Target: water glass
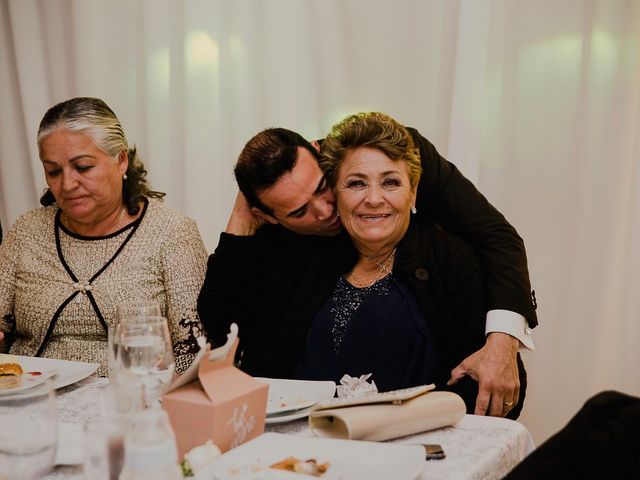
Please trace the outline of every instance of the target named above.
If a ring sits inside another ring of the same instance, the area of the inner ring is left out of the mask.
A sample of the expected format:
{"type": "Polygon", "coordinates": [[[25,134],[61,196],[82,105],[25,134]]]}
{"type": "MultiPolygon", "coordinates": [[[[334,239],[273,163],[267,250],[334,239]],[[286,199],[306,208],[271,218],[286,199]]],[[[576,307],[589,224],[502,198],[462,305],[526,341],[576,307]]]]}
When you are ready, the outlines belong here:
{"type": "Polygon", "coordinates": [[[164,393],[171,383],[175,370],[175,361],[173,353],[173,348],[166,318],[162,317],[148,317],[143,321],[132,323],[123,323],[118,326],[114,339],[115,351],[115,361],[118,375],[135,375],[143,382],[147,407],[151,405],[164,393]]]}
{"type": "Polygon", "coordinates": [[[122,473],[121,480],[178,480],[183,478],[179,466],[175,436],[170,424],[167,412],[161,409],[151,409],[138,412],[131,417],[131,428],[125,438],[125,465],[122,473]]]}
{"type": "Polygon", "coordinates": [[[112,417],[106,416],[87,421],[85,425],[84,448],[84,474],[86,480],[118,480],[124,464],[124,441],[128,423],[124,417],[112,417]]]}
{"type": "Polygon", "coordinates": [[[131,321],[142,320],[147,317],[159,316],[163,316],[160,304],[158,302],[149,300],[140,300],[142,301],[125,302],[119,303],[116,308],[116,322],[120,323],[124,321],[131,321]]]}
{"type": "Polygon", "coordinates": [[[101,400],[100,409],[102,416],[109,417],[125,417],[143,409],[145,405],[144,396],[144,386],[142,380],[138,377],[134,375],[121,375],[110,379],[108,384],[104,388],[101,400]]]}
{"type": "Polygon", "coordinates": [[[115,350],[116,346],[114,340],[118,333],[118,328],[121,323],[130,323],[144,322],[147,317],[158,317],[162,316],[162,312],[160,303],[150,300],[141,300],[137,301],[123,302],[118,304],[116,308],[116,315],[115,324],[108,327],[108,354],[109,378],[112,379],[117,375],[115,355],[115,350]]]}
{"type": "Polygon", "coordinates": [[[46,474],[53,465],[56,447],[57,423],[57,414],[54,389],[52,379],[47,379],[44,383],[14,394],[0,396],[0,478],[16,480],[30,480],[40,478],[46,474]]]}

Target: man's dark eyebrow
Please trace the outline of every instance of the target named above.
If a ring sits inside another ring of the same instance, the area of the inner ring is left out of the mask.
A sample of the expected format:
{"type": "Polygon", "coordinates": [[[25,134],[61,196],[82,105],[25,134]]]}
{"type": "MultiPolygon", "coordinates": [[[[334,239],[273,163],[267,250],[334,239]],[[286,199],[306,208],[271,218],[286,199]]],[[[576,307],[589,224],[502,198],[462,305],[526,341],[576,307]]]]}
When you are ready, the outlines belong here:
{"type": "Polygon", "coordinates": [[[289,212],[286,216],[287,217],[294,217],[301,213],[306,209],[307,205],[307,203],[299,208],[293,211],[289,212]]]}
{"type": "Polygon", "coordinates": [[[320,193],[326,186],[327,180],[326,182],[326,177],[323,175],[320,180],[314,193],[320,193]]]}
{"type": "MultiPolygon", "coordinates": [[[[323,175],[320,180],[314,192],[314,194],[320,193],[326,186],[326,177],[323,175]]],[[[294,217],[301,213],[306,209],[307,205],[307,204],[304,205],[290,212],[285,216],[289,217],[294,217]]]]}

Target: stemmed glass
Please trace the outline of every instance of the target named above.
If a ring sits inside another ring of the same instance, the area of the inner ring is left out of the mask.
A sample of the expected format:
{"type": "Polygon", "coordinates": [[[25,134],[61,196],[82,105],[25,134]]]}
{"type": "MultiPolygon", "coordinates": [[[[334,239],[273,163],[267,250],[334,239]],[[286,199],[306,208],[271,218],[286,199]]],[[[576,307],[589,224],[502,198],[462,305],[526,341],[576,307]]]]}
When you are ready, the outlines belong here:
{"type": "Polygon", "coordinates": [[[52,379],[48,379],[41,384],[15,394],[0,396],[0,478],[23,480],[30,480],[40,478],[48,472],[53,465],[56,447],[57,427],[55,395],[52,379]]]}
{"type": "Polygon", "coordinates": [[[135,322],[125,322],[118,325],[114,340],[115,350],[115,363],[119,373],[133,375],[139,377],[143,384],[145,401],[147,407],[155,403],[166,390],[170,384],[175,370],[175,362],[171,340],[166,317],[150,316],[135,322]]]}
{"type": "Polygon", "coordinates": [[[144,320],[144,318],[151,316],[163,316],[160,305],[158,302],[150,300],[140,300],[142,301],[125,302],[117,305],[116,316],[116,323],[122,323],[126,321],[131,321],[144,320]]]}
{"type": "Polygon", "coordinates": [[[142,300],[138,301],[126,302],[117,305],[116,310],[116,320],[114,325],[108,327],[109,371],[109,379],[117,381],[115,367],[116,346],[114,340],[118,334],[118,329],[120,324],[132,322],[134,323],[143,322],[148,317],[158,317],[162,316],[161,306],[158,302],[150,300],[142,300]]]}

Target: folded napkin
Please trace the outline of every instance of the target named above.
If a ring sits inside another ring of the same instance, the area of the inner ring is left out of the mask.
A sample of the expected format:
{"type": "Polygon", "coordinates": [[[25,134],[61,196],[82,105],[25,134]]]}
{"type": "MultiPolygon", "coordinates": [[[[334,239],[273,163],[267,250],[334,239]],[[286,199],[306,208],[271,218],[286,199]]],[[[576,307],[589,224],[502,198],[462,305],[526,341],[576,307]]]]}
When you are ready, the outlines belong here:
{"type": "Polygon", "coordinates": [[[455,424],[464,417],[466,409],[463,399],[455,393],[442,391],[431,391],[399,404],[390,403],[364,404],[333,408],[321,406],[312,410],[309,415],[309,425],[315,436],[345,439],[376,441],[381,441],[435,429],[455,424]]]}

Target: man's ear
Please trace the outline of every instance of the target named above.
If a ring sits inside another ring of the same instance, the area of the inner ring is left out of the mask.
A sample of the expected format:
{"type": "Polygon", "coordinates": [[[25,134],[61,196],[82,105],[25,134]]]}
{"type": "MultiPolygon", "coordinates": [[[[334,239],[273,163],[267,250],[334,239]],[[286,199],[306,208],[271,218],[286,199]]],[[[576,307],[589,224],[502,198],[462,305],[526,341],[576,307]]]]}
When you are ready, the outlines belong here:
{"type": "Polygon", "coordinates": [[[251,207],[251,212],[256,216],[264,220],[269,223],[273,224],[277,224],[279,223],[277,219],[272,216],[267,214],[261,210],[256,207],[251,207]]]}
{"type": "Polygon", "coordinates": [[[317,152],[320,152],[320,146],[317,140],[314,140],[310,142],[313,147],[314,147],[317,152]]]}

